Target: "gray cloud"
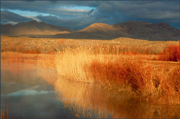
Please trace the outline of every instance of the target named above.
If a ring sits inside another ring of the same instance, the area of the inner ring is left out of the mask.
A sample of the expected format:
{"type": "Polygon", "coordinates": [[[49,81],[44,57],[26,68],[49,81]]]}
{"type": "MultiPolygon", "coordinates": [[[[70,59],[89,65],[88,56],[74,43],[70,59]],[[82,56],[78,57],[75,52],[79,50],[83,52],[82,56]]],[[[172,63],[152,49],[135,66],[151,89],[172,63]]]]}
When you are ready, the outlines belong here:
{"type": "Polygon", "coordinates": [[[27,18],[17,14],[7,11],[1,11],[1,22],[4,24],[8,23],[12,23],[15,22],[13,23],[20,22],[24,22],[32,20],[31,18],[27,18]]]}
{"type": "Polygon", "coordinates": [[[89,15],[93,14],[95,10],[93,9],[92,9],[88,12],[88,16],[89,15]]]}
{"type": "Polygon", "coordinates": [[[119,12],[121,12],[125,13],[130,16],[135,18],[139,18],[154,19],[158,19],[156,20],[163,19],[170,19],[170,17],[173,21],[171,22],[178,22],[179,12],[179,7],[177,3],[175,2],[162,2],[158,1],[160,2],[147,2],[149,3],[143,2],[133,2],[130,6],[129,4],[128,6],[129,2],[124,2],[120,4],[118,3],[117,2],[115,6],[117,7],[119,12]]]}
{"type": "Polygon", "coordinates": [[[83,17],[71,18],[60,18],[56,16],[44,16],[40,15],[36,17],[39,19],[40,19],[40,20],[50,24],[56,25],[58,26],[72,28],[70,29],[76,30],[84,28],[84,27],[89,25],[93,23],[94,23],[95,19],[93,18],[89,19],[89,17],[87,15],[82,18],[83,17]]]}
{"type": "Polygon", "coordinates": [[[179,1],[59,1],[55,0],[43,1],[33,1],[29,0],[32,2],[25,2],[21,1],[11,2],[2,1],[1,8],[6,9],[12,9],[10,10],[17,9],[27,11],[33,11],[39,13],[39,14],[44,13],[49,14],[48,16],[46,15],[47,16],[38,15],[37,18],[48,23],[56,25],[61,25],[72,28],[73,29],[77,29],[85,27],[92,23],[99,22],[101,22],[109,24],[121,23],[122,22],[136,20],[142,20],[148,22],[154,23],[165,22],[171,24],[178,24],[179,22],[179,1]],[[78,6],[83,7],[89,7],[89,9],[83,9],[77,8],[78,6]]]}
{"type": "Polygon", "coordinates": [[[113,13],[115,9],[113,8],[113,4],[111,3],[107,4],[109,3],[103,3],[98,6],[99,11],[106,13],[113,13]]]}

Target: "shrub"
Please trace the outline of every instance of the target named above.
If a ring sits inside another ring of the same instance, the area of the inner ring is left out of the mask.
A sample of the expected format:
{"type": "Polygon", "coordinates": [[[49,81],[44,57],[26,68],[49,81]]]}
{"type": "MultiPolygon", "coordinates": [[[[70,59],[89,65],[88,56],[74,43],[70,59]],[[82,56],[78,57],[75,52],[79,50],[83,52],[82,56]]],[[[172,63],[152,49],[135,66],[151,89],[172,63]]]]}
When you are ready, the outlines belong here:
{"type": "Polygon", "coordinates": [[[169,45],[168,47],[164,49],[162,53],[160,54],[159,59],[159,60],[168,61],[179,61],[179,45],[169,45]]]}

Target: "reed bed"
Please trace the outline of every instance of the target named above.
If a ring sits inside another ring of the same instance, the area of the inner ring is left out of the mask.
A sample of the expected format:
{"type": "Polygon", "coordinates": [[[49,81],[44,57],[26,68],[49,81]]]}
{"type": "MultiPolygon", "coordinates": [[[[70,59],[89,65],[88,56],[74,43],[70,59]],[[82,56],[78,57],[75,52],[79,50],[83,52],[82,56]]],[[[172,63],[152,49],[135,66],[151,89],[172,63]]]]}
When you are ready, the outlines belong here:
{"type": "Polygon", "coordinates": [[[65,48],[70,47],[74,47],[85,46],[89,45],[98,51],[98,50],[101,46],[101,51],[102,51],[107,54],[118,53],[129,52],[133,53],[146,54],[156,54],[161,53],[168,44],[179,44],[179,42],[173,41],[166,41],[168,42],[162,41],[152,41],[135,39],[127,38],[120,38],[109,40],[99,40],[75,39],[57,39],[41,38],[37,38],[17,37],[13,37],[1,36],[1,52],[11,51],[12,52],[17,52],[33,54],[46,53],[44,54],[54,53],[58,53],[56,52],[61,51],[65,48]]]}
{"type": "Polygon", "coordinates": [[[26,64],[36,64],[37,60],[38,54],[25,54],[18,52],[6,51],[8,52],[1,52],[1,63],[17,64],[21,63],[26,64]]]}
{"type": "Polygon", "coordinates": [[[68,108],[79,118],[95,118],[93,117],[100,118],[179,118],[179,105],[153,105],[135,100],[127,93],[119,93],[119,91],[109,90],[105,89],[103,85],[99,85],[98,83],[86,83],[82,82],[74,81],[71,80],[61,76],[57,76],[56,71],[43,69],[44,68],[40,68],[38,75],[42,77],[49,84],[54,86],[55,93],[57,98],[63,102],[64,106],[64,108],[68,108]]]}
{"type": "Polygon", "coordinates": [[[89,54],[89,49],[85,49],[81,47],[75,49],[69,48],[65,49],[61,52],[57,52],[55,62],[58,72],[59,75],[66,76],[66,77],[71,79],[75,79],[79,81],[90,81],[92,80],[87,77],[86,78],[86,73],[84,72],[83,65],[85,65],[87,63],[92,61],[92,59],[96,56],[89,54]]]}
{"type": "Polygon", "coordinates": [[[6,51],[8,52],[2,52],[1,55],[1,63],[4,64],[4,63],[7,64],[16,64],[31,65],[35,65],[45,67],[55,67],[55,54],[31,54],[27,53],[29,54],[25,53],[15,52],[6,51]]]}
{"type": "Polygon", "coordinates": [[[138,59],[134,55],[134,58],[131,54],[129,58],[128,55],[119,54],[115,53],[111,55],[105,55],[103,51],[100,48],[98,52],[91,47],[80,47],[76,48],[66,48],[61,52],[57,52],[55,62],[57,68],[58,74],[64,76],[69,79],[78,81],[91,82],[97,82],[102,85],[107,89],[121,92],[125,92],[127,93],[136,99],[139,100],[151,102],[169,103],[174,104],[179,104],[179,64],[175,66],[170,68],[164,63],[159,66],[153,65],[153,63],[138,59]]]}
{"type": "Polygon", "coordinates": [[[67,40],[63,39],[57,40],[53,40],[41,39],[42,41],[36,39],[24,38],[24,41],[21,45],[20,42],[23,38],[15,38],[12,43],[12,38],[7,37],[3,37],[2,41],[1,54],[1,63],[14,63],[35,64],[39,66],[48,67],[56,67],[59,75],[60,75],[72,80],[87,82],[97,82],[102,85],[107,89],[112,90],[120,91],[124,91],[142,100],[164,102],[159,99],[165,100],[167,101],[163,103],[179,103],[177,98],[179,95],[179,65],[175,64],[170,68],[168,63],[162,63],[159,67],[159,63],[157,67],[152,60],[179,61],[179,42],[161,42],[139,41],[133,40],[127,41],[127,39],[121,40],[102,41],[98,40],[90,40],[86,41],[78,40],[67,40]],[[143,44],[141,45],[137,45],[136,41],[143,44]],[[161,43],[161,46],[156,45],[161,43]],[[31,45],[25,45],[29,43],[31,45]],[[89,42],[92,45],[88,45],[89,42]],[[42,43],[44,46],[43,48],[42,43]],[[39,45],[37,43],[38,41],[39,45]]]}
{"type": "Polygon", "coordinates": [[[164,49],[162,53],[160,53],[159,60],[168,61],[177,61],[175,62],[179,61],[180,57],[179,59],[179,44],[172,44],[174,45],[169,45],[164,49]]]}
{"type": "Polygon", "coordinates": [[[158,67],[149,63],[144,63],[136,61],[130,60],[120,61],[118,60],[115,62],[110,61],[106,63],[94,61],[90,64],[88,68],[87,73],[91,73],[95,80],[99,80],[100,84],[104,84],[108,89],[115,89],[121,92],[124,91],[131,95],[139,100],[145,100],[149,102],[154,102],[158,101],[162,103],[174,103],[178,104],[179,102],[179,67],[177,66],[170,69],[165,66],[158,67]]]}

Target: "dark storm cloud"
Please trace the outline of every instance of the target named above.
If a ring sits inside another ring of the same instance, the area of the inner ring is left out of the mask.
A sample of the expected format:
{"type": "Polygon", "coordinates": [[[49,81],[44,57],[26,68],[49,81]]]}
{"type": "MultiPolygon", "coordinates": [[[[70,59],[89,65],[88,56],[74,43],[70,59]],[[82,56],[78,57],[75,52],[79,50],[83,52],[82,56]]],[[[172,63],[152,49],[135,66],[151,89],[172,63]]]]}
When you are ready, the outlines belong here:
{"type": "Polygon", "coordinates": [[[126,13],[126,14],[135,18],[139,18],[154,19],[167,19],[171,18],[177,21],[179,16],[179,7],[177,3],[175,2],[148,2],[148,5],[146,2],[142,2],[136,1],[138,2],[131,2],[133,3],[126,2],[116,3],[115,6],[118,10],[120,12],[126,13]]]}
{"type": "Polygon", "coordinates": [[[43,1],[25,2],[20,1],[12,2],[7,2],[3,1],[1,7],[1,8],[6,9],[16,9],[28,11],[32,11],[40,13],[47,13],[50,15],[48,16],[42,16],[38,15],[37,18],[46,22],[56,25],[61,25],[63,22],[63,26],[65,26],[73,29],[77,29],[86,27],[92,23],[99,22],[101,22],[109,24],[121,23],[122,22],[135,20],[138,21],[142,20],[148,22],[155,23],[164,22],[172,24],[179,24],[179,1],[75,1],[66,1],[51,0],[47,1],[43,1]],[[89,7],[89,9],[79,8],[79,9],[76,7],[89,7]]]}
{"type": "Polygon", "coordinates": [[[94,11],[94,9],[91,9],[88,13],[88,15],[92,14],[94,11]]]}
{"type": "Polygon", "coordinates": [[[24,22],[32,20],[32,19],[24,17],[20,15],[7,11],[1,11],[1,22],[4,24],[10,22],[8,23],[13,22],[24,22]]]}
{"type": "MultiPolygon", "coordinates": [[[[100,2],[90,1],[84,1],[86,2],[80,1],[57,1],[56,5],[54,2],[46,1],[42,1],[44,2],[40,1],[30,2],[14,1],[3,1],[1,5],[1,8],[6,9],[14,9],[27,10],[39,12],[43,12],[48,13],[54,11],[55,11],[55,9],[65,6],[69,7],[78,6],[85,6],[96,7],[99,3],[100,2]]],[[[58,11],[57,9],[56,11],[58,11]]]]}
{"type": "Polygon", "coordinates": [[[39,19],[40,19],[40,20],[50,24],[56,25],[58,26],[72,28],[70,29],[76,30],[84,28],[84,27],[89,25],[93,23],[94,19],[93,21],[94,18],[89,19],[89,18],[87,15],[85,18],[85,15],[82,19],[82,17],[72,18],[60,18],[56,16],[44,16],[40,15],[36,17],[39,19]]]}

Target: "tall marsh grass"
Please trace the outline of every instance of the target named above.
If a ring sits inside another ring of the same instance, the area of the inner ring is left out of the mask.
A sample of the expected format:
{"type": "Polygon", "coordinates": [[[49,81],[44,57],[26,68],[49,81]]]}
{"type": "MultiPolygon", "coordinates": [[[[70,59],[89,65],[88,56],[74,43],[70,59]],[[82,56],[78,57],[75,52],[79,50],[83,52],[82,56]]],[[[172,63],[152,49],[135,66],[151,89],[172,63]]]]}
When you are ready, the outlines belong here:
{"type": "Polygon", "coordinates": [[[172,45],[168,45],[163,51],[160,55],[159,60],[168,61],[179,61],[179,44],[172,44],[174,45],[170,44],[172,45]]]}
{"type": "Polygon", "coordinates": [[[62,51],[63,52],[58,52],[56,56],[55,62],[58,72],[59,75],[62,75],[68,77],[66,78],[74,79],[82,81],[90,81],[90,79],[86,77],[86,73],[84,72],[83,65],[88,64],[86,63],[91,62],[94,57],[94,56],[89,55],[89,49],[85,49],[81,47],[75,49],[69,48],[67,48],[62,51]]]}
{"type": "Polygon", "coordinates": [[[97,83],[90,83],[92,84],[74,81],[71,81],[63,77],[55,75],[58,72],[54,72],[54,71],[41,69],[40,73],[39,71],[41,77],[50,84],[54,86],[54,89],[56,93],[57,98],[63,102],[64,106],[64,108],[68,108],[75,113],[76,117],[81,118],[135,118],[179,118],[179,106],[177,105],[148,105],[150,104],[140,102],[136,100],[131,100],[133,99],[127,95],[129,95],[128,93],[124,94],[120,93],[117,91],[107,90],[97,83]]]}
{"type": "Polygon", "coordinates": [[[65,78],[73,79],[78,81],[91,82],[97,82],[102,85],[107,89],[127,93],[136,99],[150,102],[173,103],[179,103],[179,65],[169,68],[165,63],[157,66],[150,62],[145,62],[141,60],[123,55],[114,54],[110,55],[105,55],[100,49],[98,53],[93,51],[91,47],[79,47],[74,49],[72,48],[67,48],[60,52],[56,53],[55,63],[57,68],[58,74],[67,77],[65,78]]]}
{"type": "Polygon", "coordinates": [[[109,89],[115,89],[121,91],[125,91],[134,96],[139,100],[145,100],[150,102],[154,102],[158,101],[162,103],[179,103],[179,68],[178,66],[171,68],[173,69],[168,69],[165,65],[161,67],[161,68],[151,64],[152,63],[143,63],[138,61],[128,60],[124,61],[118,60],[115,62],[110,61],[107,63],[94,61],[89,65],[88,69],[89,69],[87,73],[91,73],[95,80],[98,80],[101,84],[105,83],[107,84],[108,82],[108,85],[104,85],[109,89]],[[163,99],[167,100],[164,102],[161,100],[163,99]]]}

